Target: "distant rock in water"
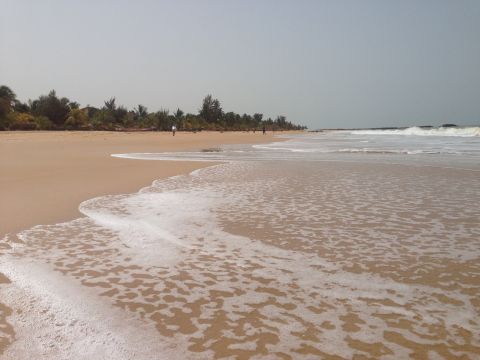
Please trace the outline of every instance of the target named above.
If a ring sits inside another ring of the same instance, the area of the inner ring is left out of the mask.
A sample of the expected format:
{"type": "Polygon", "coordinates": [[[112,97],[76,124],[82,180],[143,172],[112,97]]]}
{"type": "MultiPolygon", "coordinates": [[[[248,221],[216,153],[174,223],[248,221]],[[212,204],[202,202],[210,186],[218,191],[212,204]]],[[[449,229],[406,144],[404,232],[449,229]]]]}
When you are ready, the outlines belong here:
{"type": "Polygon", "coordinates": [[[455,124],[444,124],[440,127],[448,128],[449,127],[457,127],[457,125],[455,124]]]}

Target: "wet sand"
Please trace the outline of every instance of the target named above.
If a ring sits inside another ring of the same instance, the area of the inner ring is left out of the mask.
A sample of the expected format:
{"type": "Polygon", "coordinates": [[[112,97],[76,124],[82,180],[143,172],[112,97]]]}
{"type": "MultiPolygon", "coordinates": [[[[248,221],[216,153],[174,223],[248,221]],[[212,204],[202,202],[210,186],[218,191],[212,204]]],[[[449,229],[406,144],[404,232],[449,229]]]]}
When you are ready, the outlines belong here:
{"type": "MultiPolygon", "coordinates": [[[[40,224],[51,224],[68,221],[82,216],[77,208],[81,202],[101,195],[127,193],[135,192],[155,180],[186,173],[211,164],[197,162],[141,161],[116,158],[111,157],[111,153],[182,151],[219,147],[223,144],[241,144],[271,142],[274,134],[230,132],[223,133],[215,132],[187,133],[178,132],[174,138],[171,133],[143,132],[68,132],[0,132],[0,238],[40,224]]],[[[0,302],[0,355],[15,338],[14,328],[6,321],[12,310],[0,302]]],[[[0,244],[0,255],[11,247],[3,241],[0,244]]],[[[0,284],[9,284],[9,279],[0,272],[0,284]]]]}
{"type": "MultiPolygon", "coordinates": [[[[406,163],[343,161],[310,162],[276,161],[230,162],[206,168],[191,175],[168,178],[136,193],[98,198],[82,204],[83,217],[66,223],[34,228],[16,237],[10,235],[4,244],[5,261],[0,263],[0,283],[4,301],[0,308],[0,344],[7,358],[30,358],[32,353],[47,359],[92,357],[127,359],[157,359],[159,354],[169,359],[250,358],[316,359],[417,358],[476,359],[480,353],[479,322],[478,206],[479,184],[476,170],[406,163]]],[[[130,160],[147,165],[156,161],[130,160]]],[[[134,148],[115,152],[141,151],[134,148]]],[[[177,163],[160,161],[159,165],[177,163]]]]}
{"type": "Polygon", "coordinates": [[[43,359],[81,358],[72,346],[84,347],[101,359],[113,347],[120,349],[110,358],[155,359],[157,353],[173,359],[251,358],[312,359],[396,359],[477,358],[480,353],[478,313],[479,274],[477,217],[478,189],[475,173],[463,170],[383,164],[345,163],[323,163],[319,166],[298,162],[238,162],[209,167],[191,176],[171,178],[155,184],[141,193],[98,199],[81,207],[88,218],[29,231],[4,268],[13,281],[12,286],[5,284],[7,304],[14,304],[13,326],[18,338],[5,353],[16,359],[28,358],[28,346],[35,343],[43,359]],[[164,232],[150,243],[146,223],[164,232]],[[25,282],[34,290],[26,295],[13,284],[25,282]],[[29,300],[20,315],[15,310],[26,296],[29,300]],[[164,240],[172,231],[176,247],[164,240]]]}

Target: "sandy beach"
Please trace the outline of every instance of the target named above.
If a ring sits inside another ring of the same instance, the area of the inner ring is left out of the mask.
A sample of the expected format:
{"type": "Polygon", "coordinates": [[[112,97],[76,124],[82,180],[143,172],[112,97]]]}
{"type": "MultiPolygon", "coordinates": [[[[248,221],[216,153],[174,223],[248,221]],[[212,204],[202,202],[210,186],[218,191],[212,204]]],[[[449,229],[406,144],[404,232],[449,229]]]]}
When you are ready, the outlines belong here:
{"type": "MultiPolygon", "coordinates": [[[[52,224],[71,220],[81,216],[78,207],[81,202],[98,196],[135,192],[155,180],[186,173],[211,164],[206,162],[136,161],[111,157],[111,153],[134,152],[155,152],[195,150],[218,147],[224,144],[255,143],[270,142],[274,134],[228,132],[224,133],[214,132],[188,133],[177,132],[174,138],[170,133],[158,132],[4,132],[0,134],[0,184],[2,200],[0,204],[0,238],[40,224],[52,224]]],[[[3,334],[0,338],[0,355],[15,336],[14,328],[6,321],[12,310],[0,302],[0,324],[3,334]]],[[[9,283],[9,279],[0,272],[0,283],[9,283]]]]}
{"type": "Polygon", "coordinates": [[[283,1],[195,1],[103,2],[59,1],[49,3],[20,0],[2,2],[0,17],[0,324],[0,360],[368,360],[427,359],[480,360],[480,71],[480,1],[283,1]]]}
{"type": "Polygon", "coordinates": [[[225,144],[259,143],[272,141],[273,133],[264,136],[259,132],[254,133],[226,132],[177,133],[176,137],[164,132],[68,132],[8,132],[0,133],[0,184],[2,200],[0,204],[0,237],[40,224],[56,223],[70,220],[79,216],[78,206],[82,201],[101,195],[135,192],[155,180],[192,171],[209,164],[194,162],[170,162],[132,161],[127,159],[111,158],[111,153],[142,152],[158,152],[188,150],[198,150],[215,147],[225,144]]]}
{"type": "MultiPolygon", "coordinates": [[[[457,358],[476,359],[480,353],[479,324],[478,202],[480,185],[476,157],[445,153],[438,140],[406,139],[394,148],[389,135],[367,138],[345,132],[297,135],[282,142],[260,133],[177,133],[82,133],[0,133],[2,204],[2,234],[6,234],[0,244],[0,359],[83,359],[87,357],[98,359],[248,359],[457,358]],[[200,151],[220,147],[223,151],[200,151]]],[[[478,139],[461,137],[448,143],[469,154],[478,150],[478,139]]]]}

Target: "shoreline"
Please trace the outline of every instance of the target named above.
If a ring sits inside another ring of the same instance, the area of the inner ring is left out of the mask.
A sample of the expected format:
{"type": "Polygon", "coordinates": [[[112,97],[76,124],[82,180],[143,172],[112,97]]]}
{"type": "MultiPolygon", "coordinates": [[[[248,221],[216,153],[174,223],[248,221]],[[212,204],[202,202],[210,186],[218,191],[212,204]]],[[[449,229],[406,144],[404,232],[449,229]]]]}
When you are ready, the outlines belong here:
{"type": "MultiPolygon", "coordinates": [[[[391,154],[377,163],[360,154],[357,161],[311,163],[311,156],[291,156],[299,161],[288,161],[288,156],[257,154],[265,162],[222,163],[223,156],[200,163],[168,161],[132,161],[110,157],[119,145],[126,153],[154,147],[185,149],[190,141],[193,150],[219,146],[213,134],[180,143],[167,136],[118,138],[111,134],[88,140],[68,137],[68,146],[60,146],[66,137],[58,133],[58,138],[45,140],[59,156],[53,163],[35,162],[35,155],[46,151],[41,137],[26,145],[24,137],[9,139],[20,149],[29,147],[28,159],[37,178],[27,180],[37,186],[42,174],[58,186],[77,171],[91,170],[85,186],[75,185],[81,190],[103,173],[111,184],[136,182],[139,176],[159,176],[158,171],[180,172],[184,164],[202,169],[200,176],[174,176],[140,192],[101,197],[78,207],[86,216],[75,221],[35,227],[19,235],[20,246],[14,236],[3,238],[6,251],[0,267],[1,289],[5,294],[0,303],[0,353],[9,358],[28,358],[33,349],[42,349],[43,358],[82,358],[87,347],[98,357],[120,348],[114,358],[151,357],[172,348],[172,359],[203,355],[213,357],[244,357],[280,354],[295,358],[298,354],[352,358],[356,356],[375,357],[387,355],[403,358],[413,353],[423,357],[436,352],[447,358],[476,355],[480,349],[475,344],[479,323],[473,320],[478,307],[474,274],[478,271],[476,243],[471,240],[479,231],[475,218],[479,182],[475,174],[442,167],[418,166],[416,160],[396,165],[391,154]],[[48,163],[50,169],[35,169],[48,163]],[[356,336],[368,332],[368,338],[356,336]],[[57,169],[60,162],[66,169],[57,169]]],[[[289,150],[303,147],[295,141],[282,144],[289,150]]],[[[322,148],[324,139],[317,139],[317,147],[322,148]]],[[[53,199],[63,200],[63,192],[53,199]]],[[[0,140],[0,151],[6,147],[0,140]]],[[[437,159],[426,163],[436,165],[437,159]]]]}
{"type": "Polygon", "coordinates": [[[2,190],[2,201],[0,207],[0,239],[40,224],[52,224],[68,221],[83,216],[78,209],[81,202],[100,196],[135,192],[156,180],[189,173],[194,170],[216,164],[209,162],[161,161],[155,162],[126,159],[111,157],[112,153],[146,152],[187,151],[233,144],[247,144],[266,143],[283,140],[274,137],[273,132],[263,136],[260,131],[255,133],[225,132],[177,133],[175,137],[166,132],[36,132],[0,132],[0,186],[2,190]]]}

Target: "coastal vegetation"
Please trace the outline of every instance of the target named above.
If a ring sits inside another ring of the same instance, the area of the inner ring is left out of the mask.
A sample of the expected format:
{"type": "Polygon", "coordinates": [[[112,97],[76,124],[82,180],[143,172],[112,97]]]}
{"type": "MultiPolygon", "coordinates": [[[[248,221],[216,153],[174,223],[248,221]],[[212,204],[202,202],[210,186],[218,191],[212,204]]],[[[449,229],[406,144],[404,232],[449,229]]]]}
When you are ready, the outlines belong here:
{"type": "Polygon", "coordinates": [[[219,101],[210,95],[205,97],[197,114],[187,113],[179,109],[171,113],[168,109],[161,108],[157,111],[151,112],[145,106],[140,104],[131,110],[117,104],[115,96],[107,100],[101,108],[90,106],[81,107],[79,103],[64,97],[59,97],[53,89],[46,95],[41,95],[36,99],[25,102],[18,100],[15,93],[7,86],[0,86],[0,130],[108,130],[112,131],[135,130],[169,131],[174,124],[178,130],[192,131],[211,130],[235,130],[239,131],[258,130],[264,127],[269,130],[301,130],[307,128],[288,121],[285,116],[278,116],[274,119],[264,119],[262,113],[248,114],[239,114],[232,112],[224,112],[219,101]]]}

